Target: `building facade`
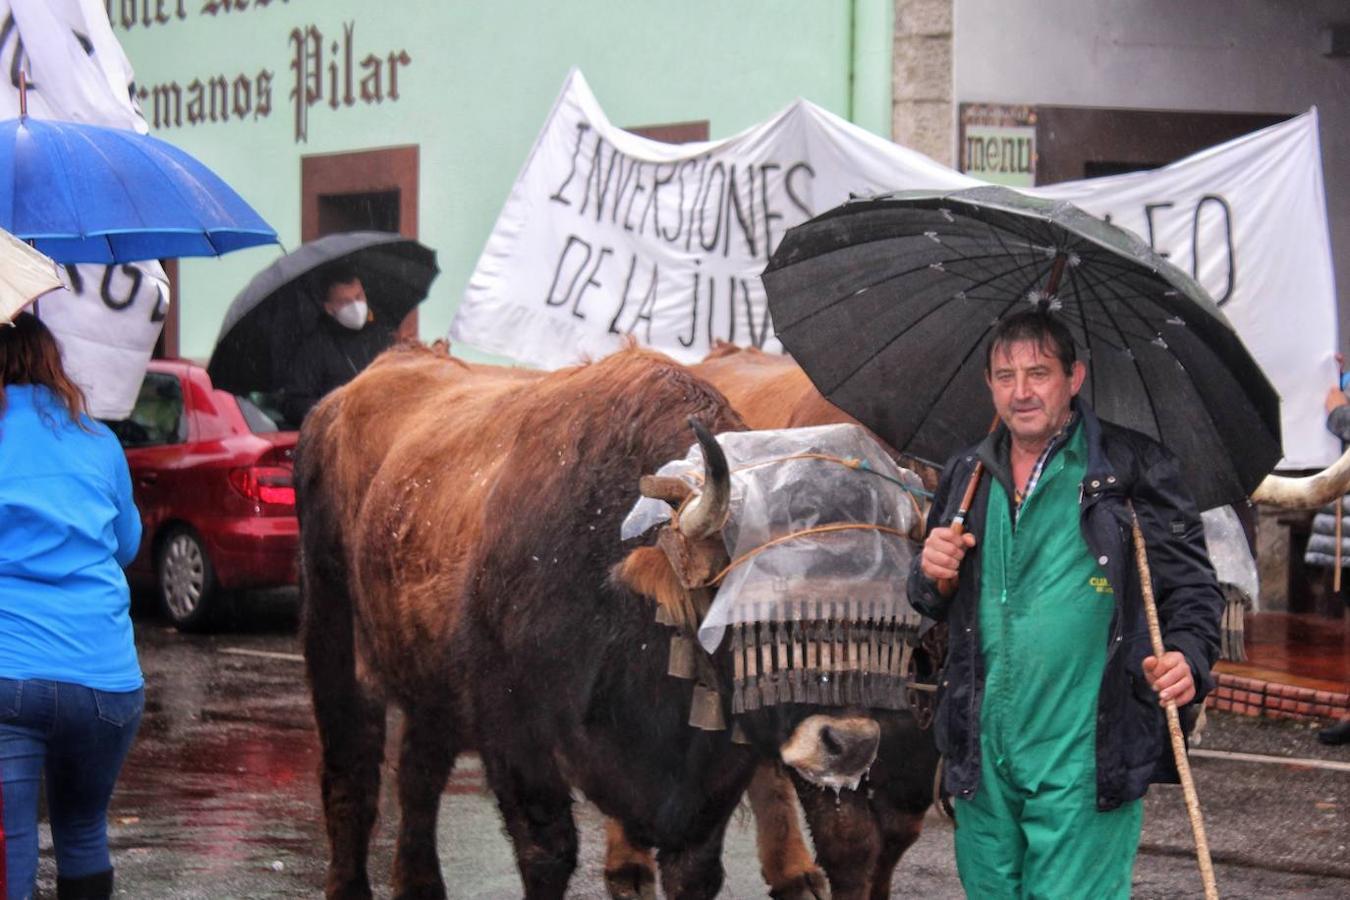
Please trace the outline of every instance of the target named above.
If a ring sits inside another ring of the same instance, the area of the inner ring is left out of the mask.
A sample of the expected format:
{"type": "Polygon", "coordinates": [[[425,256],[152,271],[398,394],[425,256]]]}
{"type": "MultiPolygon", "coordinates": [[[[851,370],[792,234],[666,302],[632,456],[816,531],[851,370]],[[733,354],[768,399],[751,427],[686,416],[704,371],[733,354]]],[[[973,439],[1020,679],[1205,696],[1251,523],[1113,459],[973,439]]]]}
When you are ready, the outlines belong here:
{"type": "MultiPolygon", "coordinates": [[[[580,67],[613,122],[671,140],[726,137],[770,117],[801,95],[883,136],[889,136],[892,5],[888,0],[761,0],[732,4],[703,0],[674,4],[638,0],[483,3],[398,0],[380,4],[342,0],[107,0],[112,27],[135,68],[139,101],[154,133],[202,159],[231,184],[277,229],[285,247],[333,230],[372,227],[406,233],[437,250],[442,273],[420,309],[416,330],[426,340],[444,336],[463,288],[515,178],[571,66],[580,67]]],[[[209,356],[228,302],[278,251],[259,248],[209,260],[182,260],[178,267],[177,352],[194,359],[209,356]]]]}

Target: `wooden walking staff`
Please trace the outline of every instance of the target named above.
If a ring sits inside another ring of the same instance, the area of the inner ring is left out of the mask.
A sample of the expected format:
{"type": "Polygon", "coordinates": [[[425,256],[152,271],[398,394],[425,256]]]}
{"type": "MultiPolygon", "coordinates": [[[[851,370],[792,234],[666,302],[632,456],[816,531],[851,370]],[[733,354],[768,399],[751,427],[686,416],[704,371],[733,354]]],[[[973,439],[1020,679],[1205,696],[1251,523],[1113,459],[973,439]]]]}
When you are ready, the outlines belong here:
{"type": "MultiPolygon", "coordinates": [[[[1219,896],[1199,802],[1190,768],[1176,702],[1171,697],[1164,702],[1172,748],[1195,841],[1197,859],[1204,887],[1206,900],[1218,900],[1219,896]]],[[[1146,546],[1138,519],[1131,504],[1130,510],[1137,567],[1140,579],[1153,656],[1160,660],[1165,651],[1152,585],[1151,572],[1147,561],[1146,546]]]]}
{"type": "Polygon", "coordinates": [[[1339,593],[1341,589],[1343,556],[1342,540],[1343,536],[1343,522],[1345,495],[1341,495],[1336,501],[1334,566],[1333,581],[1333,591],[1339,593]]]}
{"type": "MultiPolygon", "coordinates": [[[[1336,517],[1335,522],[1335,540],[1333,586],[1333,591],[1338,594],[1341,592],[1342,576],[1343,552],[1342,546],[1343,532],[1343,519],[1346,494],[1342,494],[1335,502],[1336,517]]],[[[1339,384],[1345,385],[1345,374],[1342,367],[1339,384]]],[[[1338,363],[1342,363],[1342,357],[1338,352],[1337,357],[1338,363]]]]}

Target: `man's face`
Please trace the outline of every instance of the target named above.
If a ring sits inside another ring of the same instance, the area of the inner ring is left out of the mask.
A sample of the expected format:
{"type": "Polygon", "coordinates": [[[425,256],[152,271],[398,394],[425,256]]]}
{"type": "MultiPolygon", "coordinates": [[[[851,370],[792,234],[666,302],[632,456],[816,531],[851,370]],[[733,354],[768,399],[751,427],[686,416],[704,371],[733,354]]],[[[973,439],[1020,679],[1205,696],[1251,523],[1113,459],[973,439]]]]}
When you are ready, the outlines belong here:
{"type": "Polygon", "coordinates": [[[1020,445],[1039,447],[1051,438],[1067,421],[1071,399],[1078,393],[1085,376],[1085,365],[1080,361],[1075,361],[1070,372],[1066,373],[1059,359],[1052,355],[1046,355],[1036,341],[1018,341],[994,348],[987,380],[997,413],[1020,445]]]}
{"type": "Polygon", "coordinates": [[[340,309],[355,302],[367,300],[362,283],[358,277],[348,282],[334,284],[329,287],[323,308],[331,315],[335,317],[340,309]]]}

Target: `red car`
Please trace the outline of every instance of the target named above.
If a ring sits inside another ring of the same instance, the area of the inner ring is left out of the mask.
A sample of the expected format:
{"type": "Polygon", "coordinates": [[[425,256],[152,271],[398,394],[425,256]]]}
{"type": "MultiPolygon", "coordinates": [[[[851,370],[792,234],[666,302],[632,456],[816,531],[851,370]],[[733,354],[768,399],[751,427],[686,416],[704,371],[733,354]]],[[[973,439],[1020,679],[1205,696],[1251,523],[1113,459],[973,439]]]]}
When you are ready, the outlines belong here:
{"type": "Polygon", "coordinates": [[[165,612],[180,630],[202,630],[210,625],[225,590],[285,586],[296,583],[298,534],[292,473],[297,432],[279,430],[277,420],[251,401],[213,388],[205,368],[183,360],[152,360],[129,419],[107,423],[124,446],[144,529],[140,550],[127,572],[132,582],[155,583],[165,612]]]}

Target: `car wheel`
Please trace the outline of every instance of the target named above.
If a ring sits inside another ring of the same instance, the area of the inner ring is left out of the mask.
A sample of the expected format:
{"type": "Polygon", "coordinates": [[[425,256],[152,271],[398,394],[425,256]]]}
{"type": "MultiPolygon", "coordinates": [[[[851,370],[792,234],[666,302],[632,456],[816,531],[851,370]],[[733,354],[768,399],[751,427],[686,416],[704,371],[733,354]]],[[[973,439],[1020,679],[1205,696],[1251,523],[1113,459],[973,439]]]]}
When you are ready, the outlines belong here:
{"type": "Polygon", "coordinates": [[[165,614],[179,631],[201,631],[209,626],[217,592],[213,567],[199,536],[188,528],[178,527],[166,535],[159,548],[156,570],[161,603],[165,614]]]}

